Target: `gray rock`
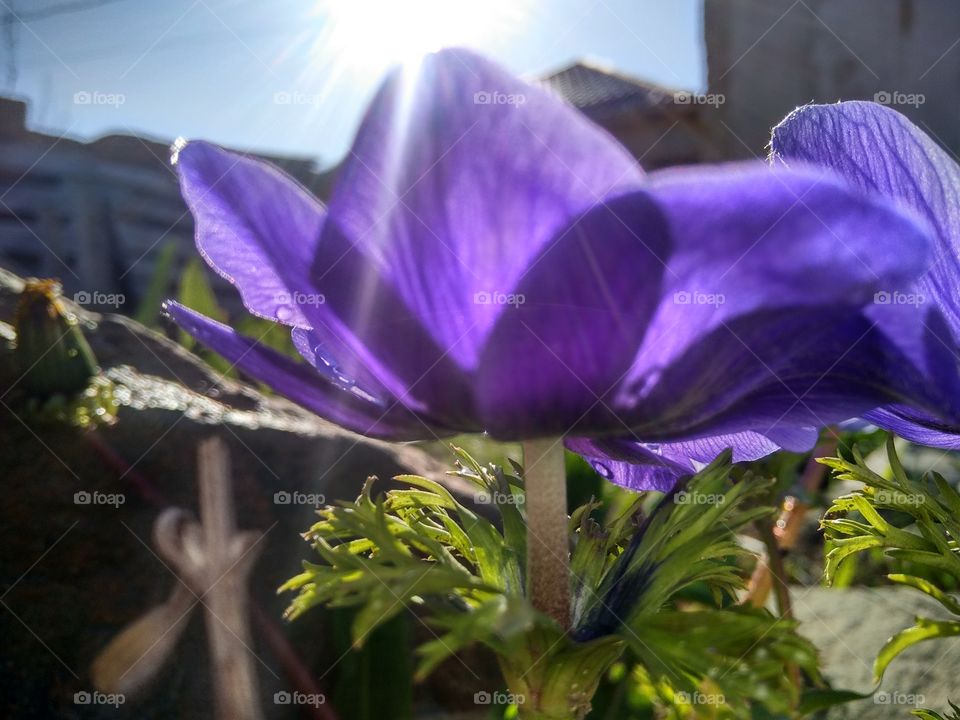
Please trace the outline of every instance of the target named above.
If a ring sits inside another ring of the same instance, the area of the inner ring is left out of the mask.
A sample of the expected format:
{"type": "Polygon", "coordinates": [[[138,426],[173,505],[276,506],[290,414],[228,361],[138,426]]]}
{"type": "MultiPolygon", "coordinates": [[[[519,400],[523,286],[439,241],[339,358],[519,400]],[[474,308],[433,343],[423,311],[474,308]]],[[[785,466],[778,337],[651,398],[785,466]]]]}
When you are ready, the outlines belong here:
{"type": "MultiPolygon", "coordinates": [[[[913,624],[916,615],[932,618],[951,617],[939,604],[918,591],[904,587],[858,588],[839,590],[820,587],[793,587],[792,592],[795,613],[801,622],[800,631],[820,649],[825,674],[836,689],[848,689],[866,693],[873,689],[872,670],[877,653],[889,637],[913,624]]],[[[830,711],[827,717],[837,720],[881,720],[889,718],[908,718],[915,707],[924,707],[942,712],[949,708],[947,700],[960,701],[960,688],[956,687],[956,662],[960,655],[960,639],[949,638],[923,642],[907,650],[894,660],[887,670],[878,693],[874,697],[840,706],[830,711]]]]}

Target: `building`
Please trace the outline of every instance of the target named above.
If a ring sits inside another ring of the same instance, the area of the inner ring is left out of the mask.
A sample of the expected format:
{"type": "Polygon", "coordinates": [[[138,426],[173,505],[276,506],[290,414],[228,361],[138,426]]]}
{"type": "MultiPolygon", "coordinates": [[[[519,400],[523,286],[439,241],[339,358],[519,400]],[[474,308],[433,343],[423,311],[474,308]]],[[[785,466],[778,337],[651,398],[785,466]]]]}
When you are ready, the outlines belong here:
{"type": "Polygon", "coordinates": [[[772,127],[797,106],[811,102],[824,103],[855,99],[877,100],[891,105],[909,117],[954,154],[960,152],[960,3],[955,0],[704,0],[704,23],[710,92],[726,100],[706,118],[714,130],[713,146],[719,148],[728,159],[764,155],[772,127]]]}
{"type": "MultiPolygon", "coordinates": [[[[87,143],[31,131],[26,126],[27,105],[18,101],[0,98],[0,265],[21,275],[59,278],[67,295],[86,292],[93,307],[133,313],[151,281],[159,254],[167,246],[173,246],[175,268],[195,256],[192,219],[180,195],[176,174],[170,162],[170,143],[126,135],[112,135],[87,143]],[[120,308],[101,305],[96,298],[123,295],[126,302],[120,308]]],[[[309,158],[270,158],[311,189],[324,193],[328,180],[309,158]]]]}
{"type": "Polygon", "coordinates": [[[553,91],[611,133],[648,169],[710,161],[719,155],[710,145],[712,138],[709,127],[704,121],[702,96],[683,90],[666,88],[587,61],[580,61],[542,78],[539,83],[553,91]]]}

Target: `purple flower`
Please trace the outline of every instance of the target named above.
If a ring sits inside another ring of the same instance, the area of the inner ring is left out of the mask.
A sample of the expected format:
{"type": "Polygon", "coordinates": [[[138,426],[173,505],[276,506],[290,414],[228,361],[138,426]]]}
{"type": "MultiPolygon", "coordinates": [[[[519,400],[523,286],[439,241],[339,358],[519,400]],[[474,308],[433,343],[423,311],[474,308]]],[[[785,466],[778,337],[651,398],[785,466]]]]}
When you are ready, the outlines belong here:
{"type": "Polygon", "coordinates": [[[738,460],[760,457],[779,447],[808,449],[821,426],[913,395],[913,377],[888,377],[887,368],[902,365],[898,349],[888,349],[861,310],[879,291],[905,287],[926,268],[926,227],[886,203],[864,196],[822,169],[772,169],[761,163],[646,174],[616,141],[565,103],[468,51],[450,50],[426,57],[416,72],[395,70],[376,94],[339,174],[327,208],[277,169],[200,142],[189,143],[178,155],[182,190],[196,221],[198,248],[210,265],[237,286],[249,311],[287,325],[306,364],[298,364],[174,302],[166,309],[182,327],[245,371],[323,417],[362,434],[395,440],[424,439],[485,430],[501,440],[562,435],[608,477],[632,488],[664,487],[729,446],[738,460]]]}
{"type": "MultiPolygon", "coordinates": [[[[864,190],[887,197],[925,219],[934,230],[934,259],[928,271],[902,292],[891,288],[880,291],[866,313],[928,378],[919,396],[911,403],[892,404],[866,413],[863,417],[912,441],[943,448],[960,448],[960,381],[957,370],[957,339],[960,335],[960,168],[948,154],[903,115],[887,107],[870,102],[847,102],[834,105],[800,107],[775,129],[772,144],[773,158],[781,164],[814,163],[837,172],[864,190]]],[[[901,247],[908,252],[911,238],[903,238],[901,247]]]]}

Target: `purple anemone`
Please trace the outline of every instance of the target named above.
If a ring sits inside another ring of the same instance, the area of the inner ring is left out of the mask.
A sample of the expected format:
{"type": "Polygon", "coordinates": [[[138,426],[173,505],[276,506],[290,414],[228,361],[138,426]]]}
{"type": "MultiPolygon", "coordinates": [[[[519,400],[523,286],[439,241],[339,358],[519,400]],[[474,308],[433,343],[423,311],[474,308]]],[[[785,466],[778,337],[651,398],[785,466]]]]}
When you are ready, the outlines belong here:
{"type": "Polygon", "coordinates": [[[833,105],[799,107],[774,130],[772,145],[773,159],[780,164],[815,163],[845,177],[850,183],[872,193],[882,195],[924,218],[934,230],[934,259],[928,271],[903,291],[886,290],[879,292],[866,314],[928,374],[926,397],[934,402],[890,404],[867,413],[863,417],[914,442],[944,448],[960,449],[960,377],[958,373],[960,326],[960,167],[942,148],[898,111],[871,102],[846,102],[833,105]]]}
{"type": "Polygon", "coordinates": [[[479,431],[507,441],[561,435],[605,476],[630,487],[665,489],[728,446],[737,460],[755,459],[782,447],[809,450],[819,427],[885,404],[913,399],[925,376],[900,370],[913,359],[886,345],[862,311],[878,292],[904,288],[927,267],[927,227],[912,216],[859,192],[822,168],[772,169],[762,163],[645,173],[620,144],[573,108],[469,51],[448,50],[426,57],[418,67],[391,73],[371,103],[326,206],[272,166],[199,142],[188,143],[177,158],[182,190],[195,219],[199,251],[212,267],[236,286],[251,313],[291,326],[293,341],[306,363],[293,362],[224,326],[171,301],[165,309],[190,334],[278,392],[351,431],[392,440],[419,440],[479,431]]]}

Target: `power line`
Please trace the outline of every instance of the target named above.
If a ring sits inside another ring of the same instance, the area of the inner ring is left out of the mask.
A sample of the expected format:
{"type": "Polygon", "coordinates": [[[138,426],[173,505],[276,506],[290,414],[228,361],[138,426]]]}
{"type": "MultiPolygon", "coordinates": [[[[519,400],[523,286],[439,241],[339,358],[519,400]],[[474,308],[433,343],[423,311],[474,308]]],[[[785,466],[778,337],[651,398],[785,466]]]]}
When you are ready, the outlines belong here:
{"type": "MultiPolygon", "coordinates": [[[[0,25],[33,22],[63,15],[75,13],[125,1],[126,0],[72,0],[74,1],[30,12],[16,14],[11,7],[7,6],[7,11],[0,19],[0,25]]],[[[7,5],[0,0],[0,4],[7,5]]]]}

